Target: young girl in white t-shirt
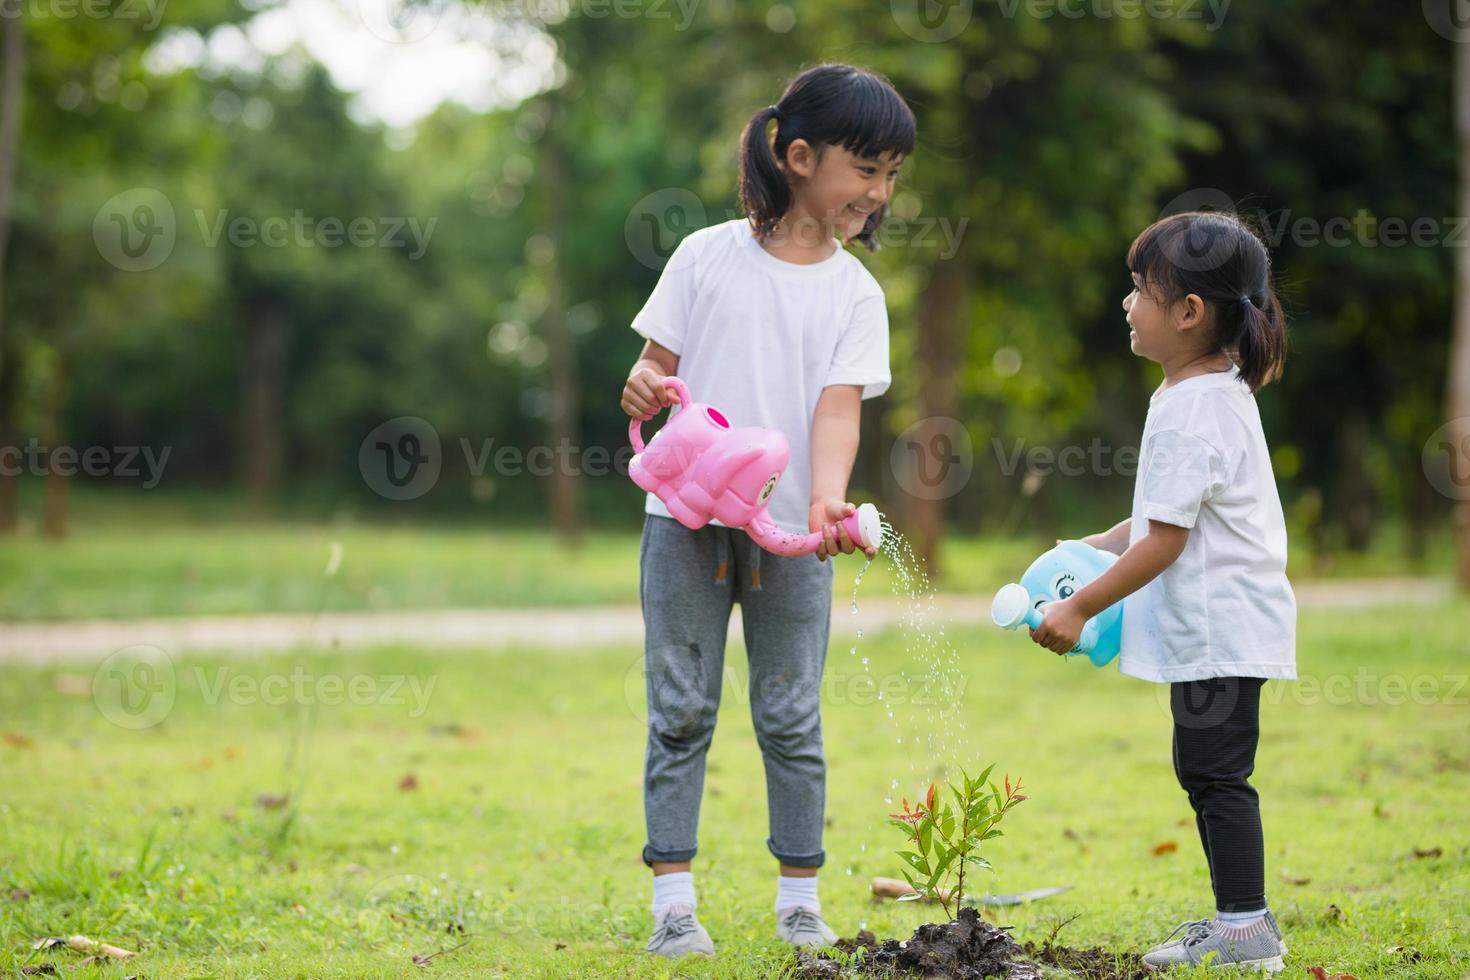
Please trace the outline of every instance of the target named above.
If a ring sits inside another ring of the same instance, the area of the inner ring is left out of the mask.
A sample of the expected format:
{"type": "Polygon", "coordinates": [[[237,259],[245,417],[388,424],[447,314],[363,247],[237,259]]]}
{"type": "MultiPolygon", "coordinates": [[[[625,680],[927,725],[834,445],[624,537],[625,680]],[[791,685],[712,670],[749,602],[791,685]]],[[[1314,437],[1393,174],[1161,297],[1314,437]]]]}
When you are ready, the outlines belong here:
{"type": "Polygon", "coordinates": [[[871,250],[901,160],[913,150],[917,124],[908,106],[884,78],[848,65],[822,65],[800,73],[777,102],[755,113],[742,136],[740,195],[747,216],[697,231],[681,241],[632,327],[647,340],[622,392],[623,411],[647,419],[673,401],[662,379],[677,372],[697,400],[717,407],[734,425],[776,427],[788,437],[790,461],[767,504],[773,521],[789,532],[823,531],[826,542],[817,556],[766,556],[748,535],[713,523],[693,531],[676,522],[656,495],[648,495],[640,558],[649,729],[644,769],[645,861],[653,870],[653,936],[647,948],[658,955],[711,954],[714,946],[697,917],[692,871],[706,759],[720,698],[725,640],[732,603],[740,602],[750,671],[750,709],[764,763],[769,824],[768,848],[780,864],[775,905],[777,936],[799,946],[828,946],[837,938],[821,917],[816,874],[826,857],[822,847],[826,771],[821,734],[819,693],[830,627],[832,565],[826,558],[855,550],[839,521],[855,508],[845,497],[859,438],[860,401],[883,394],[890,382],[887,317],[882,288],[842,243],[857,240],[871,250]]]}
{"type": "Polygon", "coordinates": [[[1060,655],[1073,648],[1086,620],[1126,596],[1119,670],[1135,677],[1171,684],[1174,769],[1194,811],[1211,878],[1217,912],[1213,917],[1185,923],[1143,958],[1148,969],[1204,963],[1280,971],[1286,948],[1264,896],[1264,850],[1257,794],[1249,783],[1257,745],[1260,691],[1265,678],[1295,678],[1295,599],[1285,574],[1288,540],[1254,392],[1279,376],[1286,353],[1285,321],[1272,287],[1269,256],[1261,240],[1231,215],[1192,212],[1161,219],[1136,238],[1127,257],[1134,288],[1123,301],[1133,352],[1163,366],[1164,380],[1152,397],[1143,433],[1130,520],[1083,540],[1121,556],[1107,572],[1065,600],[1050,604],[1033,640],[1060,655]]]}

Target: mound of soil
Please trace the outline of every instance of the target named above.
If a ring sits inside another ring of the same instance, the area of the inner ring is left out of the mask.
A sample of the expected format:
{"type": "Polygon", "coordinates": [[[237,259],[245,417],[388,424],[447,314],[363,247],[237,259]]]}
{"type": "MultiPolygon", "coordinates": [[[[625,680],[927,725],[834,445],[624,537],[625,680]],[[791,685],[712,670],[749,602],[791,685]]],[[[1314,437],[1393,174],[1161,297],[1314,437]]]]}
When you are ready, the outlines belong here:
{"type": "Polygon", "coordinates": [[[948,923],[921,925],[907,941],[891,939],[879,943],[871,932],[864,930],[855,938],[840,940],[837,946],[843,953],[852,954],[862,950],[862,960],[850,966],[803,951],[796,953],[797,964],[794,976],[802,980],[871,976],[890,977],[953,978],[964,980],[999,977],[1009,980],[1037,980],[1042,974],[1033,964],[1019,962],[1024,952],[1005,930],[984,922],[973,908],[962,908],[956,919],[948,923]]]}
{"type": "Polygon", "coordinates": [[[797,951],[793,976],[799,980],[837,980],[862,977],[927,978],[1039,980],[1049,975],[1045,967],[1064,969],[1086,980],[1139,980],[1145,976],[1139,957],[1131,954],[1118,955],[1099,948],[1078,950],[1052,944],[1019,946],[1004,928],[985,923],[973,908],[961,908],[957,918],[949,923],[921,925],[907,941],[892,939],[879,942],[871,931],[863,930],[855,938],[838,940],[837,948],[849,957],[861,951],[861,959],[849,965],[805,951],[797,951]]]}

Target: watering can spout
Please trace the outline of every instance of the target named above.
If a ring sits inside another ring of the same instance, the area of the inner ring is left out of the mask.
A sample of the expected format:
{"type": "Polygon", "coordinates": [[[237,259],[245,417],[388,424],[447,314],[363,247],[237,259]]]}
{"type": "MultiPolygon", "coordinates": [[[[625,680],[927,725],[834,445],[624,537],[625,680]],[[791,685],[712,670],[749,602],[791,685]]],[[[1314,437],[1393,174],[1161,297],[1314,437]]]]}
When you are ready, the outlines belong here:
{"type": "MultiPolygon", "coordinates": [[[[767,512],[763,510],[744,529],[765,550],[775,554],[789,556],[813,554],[821,547],[823,534],[819,531],[803,535],[784,531],[771,520],[767,512]]],[[[850,539],[860,547],[880,549],[883,541],[881,516],[873,504],[865,503],[841,521],[850,539]]]]}

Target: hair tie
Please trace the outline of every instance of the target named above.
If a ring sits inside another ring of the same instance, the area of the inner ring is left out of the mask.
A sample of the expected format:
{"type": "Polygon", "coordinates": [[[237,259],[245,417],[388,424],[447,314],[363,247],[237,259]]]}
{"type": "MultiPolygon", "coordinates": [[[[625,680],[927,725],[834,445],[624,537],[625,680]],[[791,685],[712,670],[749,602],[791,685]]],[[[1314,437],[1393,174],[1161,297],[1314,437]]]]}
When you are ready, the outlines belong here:
{"type": "Polygon", "coordinates": [[[772,114],[772,116],[779,120],[781,116],[781,112],[777,104],[773,104],[767,107],[768,111],[772,114]]]}
{"type": "Polygon", "coordinates": [[[1242,294],[1240,297],[1240,302],[1248,307],[1254,305],[1248,295],[1242,294]]]}

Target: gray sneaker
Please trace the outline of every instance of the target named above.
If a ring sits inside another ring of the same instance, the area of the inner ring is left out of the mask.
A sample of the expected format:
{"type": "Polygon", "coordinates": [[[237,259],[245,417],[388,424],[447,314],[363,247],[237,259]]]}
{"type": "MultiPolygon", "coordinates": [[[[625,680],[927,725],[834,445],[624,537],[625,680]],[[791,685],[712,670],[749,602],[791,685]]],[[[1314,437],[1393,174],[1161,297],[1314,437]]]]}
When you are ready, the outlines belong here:
{"type": "Polygon", "coordinates": [[[714,952],[712,940],[691,909],[684,906],[674,906],[655,919],[655,932],[645,948],[647,952],[673,959],[692,954],[710,957],[714,952]]]}
{"type": "Polygon", "coordinates": [[[1156,947],[1143,956],[1143,965],[1149,971],[1201,964],[1209,957],[1209,966],[1226,966],[1264,971],[1273,974],[1284,969],[1285,943],[1273,915],[1268,911],[1265,916],[1265,928],[1244,939],[1232,940],[1224,935],[1217,920],[1184,923],[1176,931],[1185,930],[1183,939],[1156,947]]]}
{"type": "Polygon", "coordinates": [[[1149,950],[1150,953],[1180,944],[1187,938],[1207,930],[1209,925],[1214,921],[1211,917],[1206,919],[1186,921],[1177,926],[1162,943],[1156,945],[1149,950]]]}
{"type": "Polygon", "coordinates": [[[795,906],[778,912],[777,934],[781,940],[801,948],[819,948],[833,946],[838,938],[836,934],[827,924],[816,910],[805,906],[795,906]]]}

